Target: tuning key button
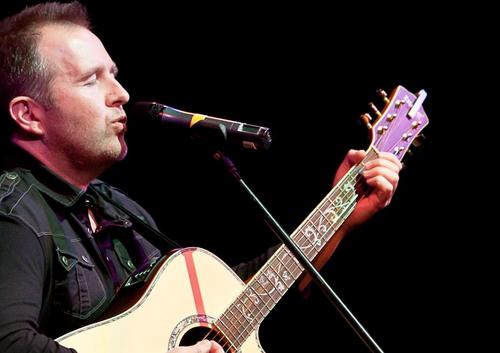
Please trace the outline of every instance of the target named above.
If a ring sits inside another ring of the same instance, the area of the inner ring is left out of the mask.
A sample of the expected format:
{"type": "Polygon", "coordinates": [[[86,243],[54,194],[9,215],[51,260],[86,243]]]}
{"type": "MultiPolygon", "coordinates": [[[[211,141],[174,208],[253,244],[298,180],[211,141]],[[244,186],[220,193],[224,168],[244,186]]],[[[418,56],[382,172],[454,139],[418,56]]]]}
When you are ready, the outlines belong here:
{"type": "Polygon", "coordinates": [[[386,131],[388,130],[388,126],[381,126],[377,128],[377,132],[378,134],[382,134],[386,131]]]}
{"type": "Polygon", "coordinates": [[[408,141],[413,135],[412,133],[404,133],[402,137],[402,138],[404,141],[408,141]]]}
{"type": "Polygon", "coordinates": [[[390,101],[387,97],[387,93],[382,89],[378,89],[377,92],[382,99],[383,99],[384,103],[386,103],[386,104],[390,102],[390,101]]]}
{"type": "Polygon", "coordinates": [[[423,123],[419,120],[414,121],[412,123],[412,127],[415,128],[416,128],[422,124],[423,123]]]}
{"type": "Polygon", "coordinates": [[[399,108],[406,103],[405,102],[404,100],[396,100],[395,105],[398,109],[399,108]]]}
{"type": "Polygon", "coordinates": [[[376,117],[381,117],[382,115],[375,105],[371,102],[370,101],[369,106],[373,112],[378,116],[376,117]]]}
{"type": "Polygon", "coordinates": [[[362,121],[369,130],[373,129],[372,128],[372,126],[370,122],[372,121],[372,117],[367,113],[364,114],[360,116],[360,117],[362,121]]]}
{"type": "Polygon", "coordinates": [[[397,147],[395,147],[393,151],[395,155],[397,155],[403,151],[404,151],[405,148],[401,146],[397,147]]]}

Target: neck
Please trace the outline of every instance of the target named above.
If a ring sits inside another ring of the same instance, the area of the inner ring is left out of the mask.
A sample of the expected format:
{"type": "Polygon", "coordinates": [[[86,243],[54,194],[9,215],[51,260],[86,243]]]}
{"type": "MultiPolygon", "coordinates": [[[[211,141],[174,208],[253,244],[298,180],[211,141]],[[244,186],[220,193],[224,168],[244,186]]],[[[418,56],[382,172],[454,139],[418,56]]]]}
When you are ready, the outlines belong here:
{"type": "Polygon", "coordinates": [[[56,174],[69,183],[81,189],[86,190],[91,181],[103,172],[105,168],[98,170],[95,168],[90,168],[86,165],[79,165],[78,162],[71,160],[64,155],[62,155],[56,151],[49,151],[42,147],[38,143],[19,141],[14,141],[15,146],[16,145],[31,155],[56,174]]]}

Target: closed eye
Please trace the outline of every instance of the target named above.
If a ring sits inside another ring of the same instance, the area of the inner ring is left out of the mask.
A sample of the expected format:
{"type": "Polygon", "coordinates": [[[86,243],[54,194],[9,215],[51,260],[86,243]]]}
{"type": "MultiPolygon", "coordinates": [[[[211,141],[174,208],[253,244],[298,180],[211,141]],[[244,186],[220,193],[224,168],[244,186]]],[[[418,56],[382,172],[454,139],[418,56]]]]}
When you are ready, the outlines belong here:
{"type": "Polygon", "coordinates": [[[93,74],[84,80],[83,81],[83,85],[85,86],[89,86],[94,85],[97,81],[97,75],[95,74],[93,74]]]}

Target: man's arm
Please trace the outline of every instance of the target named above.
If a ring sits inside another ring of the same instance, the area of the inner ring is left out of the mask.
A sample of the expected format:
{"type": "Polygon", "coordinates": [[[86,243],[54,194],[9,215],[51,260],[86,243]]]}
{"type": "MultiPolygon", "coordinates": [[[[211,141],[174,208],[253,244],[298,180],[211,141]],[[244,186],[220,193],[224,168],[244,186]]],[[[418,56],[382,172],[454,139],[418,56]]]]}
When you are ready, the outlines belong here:
{"type": "Polygon", "coordinates": [[[61,346],[52,339],[38,332],[39,326],[39,317],[42,306],[42,299],[44,287],[45,269],[45,260],[43,250],[38,238],[29,228],[6,217],[1,217],[0,222],[0,352],[9,353],[41,352],[46,353],[71,353],[76,351],[61,346]]]}

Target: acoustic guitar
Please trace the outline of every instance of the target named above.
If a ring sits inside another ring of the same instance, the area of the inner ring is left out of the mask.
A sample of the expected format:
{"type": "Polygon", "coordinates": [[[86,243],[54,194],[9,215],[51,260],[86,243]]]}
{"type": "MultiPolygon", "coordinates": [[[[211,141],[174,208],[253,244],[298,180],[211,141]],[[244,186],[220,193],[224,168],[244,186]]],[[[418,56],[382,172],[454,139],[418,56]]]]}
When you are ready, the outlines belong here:
{"type": "MultiPolygon", "coordinates": [[[[181,345],[190,345],[205,337],[216,340],[229,352],[257,353],[263,351],[258,338],[259,325],[303,272],[303,268],[285,246],[281,246],[259,271],[246,284],[219,258],[206,250],[194,247],[181,249],[161,259],[155,264],[131,277],[124,287],[108,315],[103,320],[68,333],[56,340],[64,346],[74,348],[80,353],[163,353],[181,345]]],[[[362,162],[352,167],[291,235],[292,239],[310,260],[314,259],[351,213],[359,200],[368,192],[362,182],[362,173],[366,162],[375,159],[380,151],[389,151],[401,160],[420,132],[429,122],[422,104],[427,94],[422,90],[416,96],[399,85],[389,97],[383,97],[386,103],[372,127],[372,141],[362,162]]],[[[364,118],[368,124],[370,118],[366,113],[364,118]]]]}

